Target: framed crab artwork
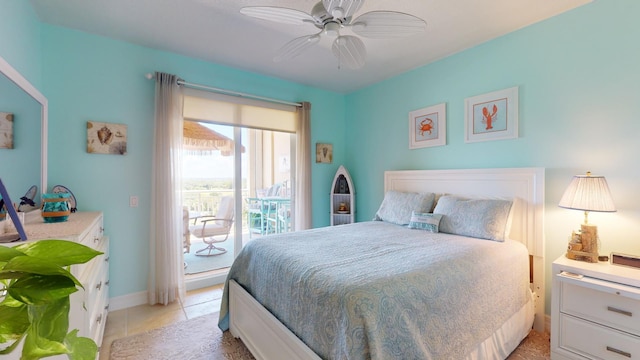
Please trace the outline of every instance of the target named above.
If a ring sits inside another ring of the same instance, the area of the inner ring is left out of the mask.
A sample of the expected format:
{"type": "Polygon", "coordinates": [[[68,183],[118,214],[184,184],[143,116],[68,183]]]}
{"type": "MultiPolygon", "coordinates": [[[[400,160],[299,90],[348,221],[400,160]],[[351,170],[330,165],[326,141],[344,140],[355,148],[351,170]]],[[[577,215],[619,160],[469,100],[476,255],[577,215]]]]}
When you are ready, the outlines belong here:
{"type": "Polygon", "coordinates": [[[518,138],[518,87],[510,88],[476,96],[465,99],[465,142],[470,143],[475,142],[518,138]]]}
{"type": "Polygon", "coordinates": [[[125,155],[127,152],[127,125],[123,124],[103,123],[101,122],[87,121],[87,153],[108,154],[114,154],[125,155]]]}
{"type": "Polygon", "coordinates": [[[421,109],[409,112],[409,148],[412,149],[446,145],[446,102],[421,109]]]}

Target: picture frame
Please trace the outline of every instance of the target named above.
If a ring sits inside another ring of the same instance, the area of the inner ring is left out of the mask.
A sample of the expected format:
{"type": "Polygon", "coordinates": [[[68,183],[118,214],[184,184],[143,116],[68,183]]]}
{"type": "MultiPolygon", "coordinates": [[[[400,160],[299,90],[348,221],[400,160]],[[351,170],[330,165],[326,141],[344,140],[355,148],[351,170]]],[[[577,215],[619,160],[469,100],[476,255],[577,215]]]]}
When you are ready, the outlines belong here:
{"type": "Polygon", "coordinates": [[[321,163],[332,164],[333,152],[332,144],[322,143],[316,143],[316,163],[321,163]]]}
{"type": "Polygon", "coordinates": [[[518,138],[518,86],[509,88],[472,97],[465,98],[465,142],[468,143],[518,138]]]}
{"type": "Polygon", "coordinates": [[[123,124],[106,123],[102,122],[87,121],[87,153],[106,154],[114,154],[125,155],[127,152],[127,125],[123,124]]]}
{"type": "Polygon", "coordinates": [[[14,147],[13,125],[14,119],[14,114],[7,112],[0,112],[0,149],[13,149],[14,147]]]}
{"type": "Polygon", "coordinates": [[[446,145],[446,102],[409,112],[409,149],[415,149],[429,147],[446,145]]]}

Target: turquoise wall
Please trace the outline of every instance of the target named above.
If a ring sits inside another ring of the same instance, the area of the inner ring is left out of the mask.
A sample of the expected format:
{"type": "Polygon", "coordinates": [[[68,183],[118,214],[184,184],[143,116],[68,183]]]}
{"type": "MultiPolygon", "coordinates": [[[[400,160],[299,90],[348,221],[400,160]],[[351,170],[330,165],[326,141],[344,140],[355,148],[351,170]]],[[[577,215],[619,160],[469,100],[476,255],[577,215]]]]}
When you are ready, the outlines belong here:
{"type": "MultiPolygon", "coordinates": [[[[145,74],[160,71],[176,74],[190,82],[291,101],[310,101],[312,105],[312,142],[330,140],[339,143],[344,137],[343,121],[345,109],[344,96],[293,83],[230,68],[60,27],[43,25],[44,93],[49,99],[49,185],[63,184],[72,190],[78,201],[78,209],[82,211],[104,211],[105,233],[110,236],[111,270],[110,297],[116,297],[145,290],[147,282],[148,253],[154,104],[154,82],[146,79],[145,74]],[[128,152],[125,156],[90,154],[86,152],[86,121],[118,123],[128,125],[128,152]],[[139,208],[128,207],[130,195],[139,195],[139,208]]],[[[328,194],[331,181],[338,165],[322,166],[313,164],[312,173],[314,211],[313,226],[328,225],[328,194]]],[[[336,154],[337,163],[344,160],[344,150],[336,154]]]]}
{"type": "MultiPolygon", "coordinates": [[[[74,191],[81,210],[104,210],[106,230],[112,241],[111,297],[143,291],[146,287],[148,226],[149,212],[153,102],[153,84],[142,76],[155,70],[173,73],[193,82],[292,101],[309,100],[312,104],[312,142],[334,143],[334,165],[313,164],[314,227],[328,225],[328,188],[339,163],[348,166],[357,190],[358,221],[371,219],[383,197],[382,175],[385,170],[508,167],[544,167],[546,171],[546,206],[545,225],[548,276],[551,262],[565,251],[568,234],[582,222],[582,213],[558,208],[556,203],[573,175],[590,171],[606,176],[619,212],[612,214],[590,214],[590,219],[599,226],[603,254],[613,251],[640,254],[640,243],[633,236],[640,231],[640,196],[636,190],[640,173],[635,160],[640,148],[639,135],[640,49],[637,45],[640,28],[634,21],[640,14],[640,2],[633,0],[598,1],[348,95],[343,95],[63,28],[40,24],[27,2],[0,0],[0,13],[8,14],[0,24],[0,54],[29,79],[50,99],[49,185],[64,184],[74,191]],[[464,98],[518,85],[520,92],[519,139],[464,144],[464,98]],[[408,112],[443,102],[447,103],[447,146],[408,150],[408,112]],[[128,124],[129,152],[126,156],[86,154],[86,125],[88,120],[128,124]],[[129,195],[140,196],[140,208],[128,208],[129,195]]],[[[550,279],[547,275],[547,310],[549,305],[550,279]]]]}
{"type": "Polygon", "coordinates": [[[347,163],[359,195],[357,201],[358,221],[372,219],[383,197],[383,174],[384,170],[510,167],[544,167],[546,171],[546,206],[547,314],[550,294],[550,263],[565,252],[568,235],[582,222],[582,212],[557,208],[557,204],[572,176],[590,171],[606,177],[617,207],[618,213],[591,213],[590,220],[599,226],[602,254],[613,251],[640,254],[640,243],[635,236],[640,230],[640,193],[638,189],[640,170],[636,156],[640,153],[640,100],[640,48],[637,44],[640,33],[637,19],[640,14],[640,2],[633,0],[595,2],[367,88],[347,95],[347,163]],[[519,86],[519,139],[475,143],[464,143],[464,98],[514,86],[519,86]],[[447,146],[412,150],[408,149],[408,112],[443,102],[447,103],[447,146]]]}
{"type": "MultiPolygon", "coordinates": [[[[9,112],[14,113],[14,150],[0,149],[0,174],[13,202],[19,203],[19,198],[23,196],[31,185],[36,185],[40,188],[40,105],[3,76],[0,80],[0,112],[9,112]]],[[[0,24],[0,56],[19,72],[31,83],[37,87],[41,84],[41,59],[40,23],[30,4],[26,1],[0,0],[0,14],[4,15],[0,24]]]]}
{"type": "Polygon", "coordinates": [[[0,22],[0,56],[10,64],[37,88],[41,90],[41,67],[42,57],[40,31],[40,22],[31,5],[28,1],[0,0],[0,14],[2,14],[2,19],[0,22]]]}

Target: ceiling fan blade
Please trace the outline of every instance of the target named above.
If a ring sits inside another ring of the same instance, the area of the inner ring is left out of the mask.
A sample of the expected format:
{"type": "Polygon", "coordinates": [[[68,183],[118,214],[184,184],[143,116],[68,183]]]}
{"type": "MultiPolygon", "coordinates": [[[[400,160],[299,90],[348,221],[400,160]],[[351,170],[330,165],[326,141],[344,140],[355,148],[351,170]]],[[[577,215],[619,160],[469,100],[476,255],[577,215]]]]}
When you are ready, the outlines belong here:
{"type": "Polygon", "coordinates": [[[378,39],[403,37],[417,34],[425,31],[427,25],[425,21],[415,16],[400,12],[386,11],[374,11],[363,14],[355,19],[351,24],[353,32],[361,36],[378,39]]]}
{"type": "Polygon", "coordinates": [[[319,34],[314,34],[297,38],[289,42],[279,49],[278,53],[274,58],[274,62],[279,62],[285,60],[289,60],[294,58],[299,55],[311,46],[317,43],[320,39],[319,34]]]}
{"type": "Polygon", "coordinates": [[[244,7],[240,9],[240,13],[244,15],[260,19],[281,23],[288,24],[301,25],[308,22],[314,23],[314,19],[307,13],[297,10],[288,8],[265,6],[253,6],[249,7],[244,7]]]}
{"type": "Polygon", "coordinates": [[[338,36],[334,42],[332,48],[334,54],[338,59],[341,65],[343,64],[352,69],[357,69],[364,66],[366,55],[366,49],[363,42],[358,37],[346,35],[347,36],[338,36]]]}
{"type": "Polygon", "coordinates": [[[347,18],[353,15],[363,4],[364,0],[322,0],[323,5],[328,13],[335,18],[347,18]]]}

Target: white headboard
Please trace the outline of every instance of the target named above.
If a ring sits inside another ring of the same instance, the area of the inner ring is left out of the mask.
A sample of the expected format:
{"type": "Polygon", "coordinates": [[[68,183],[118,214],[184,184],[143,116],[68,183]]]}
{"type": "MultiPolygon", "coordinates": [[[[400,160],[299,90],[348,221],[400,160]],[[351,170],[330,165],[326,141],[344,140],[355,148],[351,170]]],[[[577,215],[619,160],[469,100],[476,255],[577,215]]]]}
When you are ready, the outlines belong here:
{"type": "Polygon", "coordinates": [[[417,192],[432,192],[438,194],[444,193],[471,197],[514,198],[514,210],[510,238],[522,242],[527,247],[532,258],[533,274],[533,289],[536,296],[536,318],[534,326],[539,332],[544,330],[544,178],[545,174],[543,168],[503,168],[499,169],[471,169],[386,171],[384,177],[384,186],[385,192],[389,190],[417,192]]]}

